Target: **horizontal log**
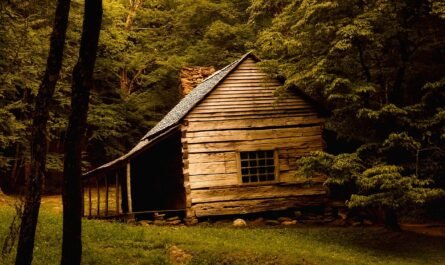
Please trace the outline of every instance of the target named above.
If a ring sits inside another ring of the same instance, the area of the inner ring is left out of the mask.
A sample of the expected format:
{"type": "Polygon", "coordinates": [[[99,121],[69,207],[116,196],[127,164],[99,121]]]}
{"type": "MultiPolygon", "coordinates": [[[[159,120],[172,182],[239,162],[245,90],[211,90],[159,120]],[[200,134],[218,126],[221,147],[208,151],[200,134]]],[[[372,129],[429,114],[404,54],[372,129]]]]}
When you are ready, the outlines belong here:
{"type": "Polygon", "coordinates": [[[210,108],[206,107],[197,107],[193,109],[191,113],[213,113],[221,111],[228,112],[233,112],[254,111],[270,111],[270,113],[281,113],[282,111],[297,110],[304,108],[308,108],[310,106],[306,105],[296,105],[284,106],[280,105],[282,106],[265,106],[257,107],[259,106],[245,107],[231,107],[233,108],[227,107],[219,107],[221,108],[214,107],[210,108]]]}
{"type": "Polygon", "coordinates": [[[220,174],[198,175],[192,175],[188,178],[190,178],[190,182],[191,189],[207,188],[214,187],[230,186],[237,185],[239,184],[238,173],[230,173],[226,174],[220,174]]]}
{"type": "Polygon", "coordinates": [[[226,142],[208,143],[203,143],[189,144],[189,153],[217,152],[233,151],[240,150],[249,150],[268,149],[272,149],[282,147],[293,147],[303,149],[307,149],[308,151],[315,150],[322,150],[322,142],[321,138],[318,134],[317,136],[310,136],[297,138],[291,137],[287,138],[271,139],[266,139],[251,141],[226,142]]]}
{"type": "Polygon", "coordinates": [[[314,136],[319,135],[321,140],[321,135],[322,131],[320,126],[313,126],[309,127],[283,128],[276,129],[256,130],[238,130],[220,131],[216,131],[208,132],[210,131],[200,132],[190,132],[185,140],[189,143],[198,143],[221,142],[244,141],[248,141],[268,139],[273,139],[295,137],[295,138],[309,136],[314,136]]]}
{"type": "MultiPolygon", "coordinates": [[[[254,100],[267,101],[272,101],[270,100],[276,101],[277,99],[278,98],[268,95],[270,96],[258,97],[253,98],[251,97],[239,97],[235,100],[242,102],[240,101],[250,101],[254,100]]],[[[209,96],[202,101],[202,103],[215,102],[233,102],[233,99],[229,98],[221,98],[215,97],[217,98],[212,98],[209,96]]]]}
{"type": "Polygon", "coordinates": [[[307,104],[309,107],[309,104],[303,100],[295,99],[286,99],[278,101],[278,100],[274,98],[264,99],[260,99],[260,100],[253,98],[249,100],[206,100],[199,104],[199,106],[240,106],[247,105],[254,106],[259,105],[259,106],[263,105],[276,106],[293,104],[298,105],[307,104]]]}
{"type": "MultiPolygon", "coordinates": [[[[237,99],[236,98],[235,102],[245,102],[266,103],[277,103],[277,104],[281,103],[292,102],[296,102],[300,103],[301,102],[305,102],[305,101],[299,98],[287,98],[267,97],[254,98],[248,97],[241,97],[237,99]]],[[[232,99],[206,99],[199,104],[207,104],[211,103],[215,104],[222,103],[231,103],[235,101],[232,99]]]]}
{"type": "MultiPolygon", "coordinates": [[[[294,117],[296,113],[297,114],[301,113],[301,112],[306,110],[308,108],[300,108],[302,109],[297,109],[283,110],[278,113],[272,110],[265,110],[247,111],[243,111],[242,113],[231,111],[216,112],[200,113],[189,113],[186,117],[186,119],[190,118],[194,118],[217,117],[241,117],[253,115],[281,115],[285,116],[286,115],[289,117],[294,117]]],[[[312,108],[310,112],[314,116],[318,115],[317,114],[312,108]]]]}
{"type": "Polygon", "coordinates": [[[305,115],[306,116],[312,116],[317,114],[311,109],[306,108],[302,108],[294,111],[293,115],[277,113],[275,112],[261,115],[255,114],[248,114],[250,113],[245,114],[244,112],[240,112],[235,116],[232,115],[222,116],[221,115],[214,117],[207,115],[200,116],[196,117],[190,116],[186,117],[184,120],[191,122],[198,121],[196,122],[213,121],[222,121],[235,120],[258,119],[283,118],[286,118],[305,115]]]}
{"type": "Polygon", "coordinates": [[[234,79],[226,79],[220,84],[224,85],[233,84],[249,84],[253,85],[255,84],[259,86],[270,85],[274,85],[278,86],[281,85],[278,81],[270,80],[252,79],[253,80],[246,79],[232,80],[234,79]]]}
{"type": "Polygon", "coordinates": [[[242,74],[231,74],[230,76],[226,77],[224,81],[230,81],[247,80],[259,82],[271,82],[278,83],[278,81],[265,74],[261,75],[256,74],[258,75],[246,74],[248,75],[242,74]]]}
{"type": "Polygon", "coordinates": [[[306,116],[302,117],[277,118],[273,119],[258,119],[240,120],[220,122],[190,122],[188,129],[189,132],[198,131],[219,130],[226,129],[245,129],[252,128],[273,127],[292,126],[296,126],[321,123],[322,119],[312,116],[306,116]]]}
{"type": "Polygon", "coordinates": [[[263,199],[278,198],[298,196],[309,195],[323,195],[327,193],[323,186],[319,185],[315,187],[311,187],[305,188],[298,185],[278,186],[279,185],[261,186],[242,186],[226,188],[191,190],[192,203],[218,202],[225,201],[257,199],[263,199]]]}
{"type": "Polygon", "coordinates": [[[272,90],[275,90],[280,87],[280,85],[274,82],[266,82],[268,83],[254,84],[245,83],[233,84],[222,84],[224,83],[219,84],[215,90],[213,91],[225,90],[223,89],[232,88],[243,88],[247,90],[252,90],[263,89],[268,88],[272,90]]]}
{"type": "Polygon", "coordinates": [[[194,163],[218,162],[230,161],[231,159],[232,161],[236,160],[236,152],[222,152],[220,153],[207,153],[193,154],[189,154],[188,159],[189,164],[194,163]]]}
{"type": "Polygon", "coordinates": [[[268,78],[273,78],[269,76],[269,75],[263,72],[259,71],[255,71],[245,72],[242,70],[238,70],[233,72],[226,78],[239,77],[257,77],[261,78],[263,77],[268,78]]]}
{"type": "Polygon", "coordinates": [[[326,196],[321,195],[304,195],[302,196],[293,197],[270,199],[246,200],[240,201],[218,202],[197,204],[192,206],[192,209],[195,213],[197,217],[222,215],[243,214],[270,211],[277,211],[308,206],[313,206],[320,205],[327,202],[326,196]]]}
{"type": "Polygon", "coordinates": [[[197,163],[189,163],[189,167],[188,170],[189,176],[194,175],[216,174],[229,173],[235,173],[238,171],[237,166],[237,162],[235,161],[225,161],[223,162],[219,162],[197,163]]]}
{"type": "Polygon", "coordinates": [[[230,86],[219,87],[215,90],[213,91],[216,93],[227,93],[233,91],[237,91],[256,92],[266,92],[275,93],[277,87],[275,86],[249,86],[249,87],[241,85],[237,86],[239,85],[233,86],[232,85],[230,86]]]}
{"type": "Polygon", "coordinates": [[[273,109],[271,110],[289,109],[310,108],[310,104],[303,102],[292,102],[276,104],[272,103],[264,103],[252,104],[248,102],[244,102],[240,103],[233,102],[232,104],[219,104],[215,105],[201,104],[193,109],[198,112],[201,110],[222,110],[227,109],[248,110],[246,111],[255,110],[266,110],[273,109]]]}
{"type": "Polygon", "coordinates": [[[220,92],[213,92],[205,98],[210,99],[223,99],[244,98],[251,98],[270,97],[274,97],[274,92],[268,91],[270,92],[265,92],[258,90],[259,91],[254,91],[250,92],[246,91],[240,91],[220,92]]]}

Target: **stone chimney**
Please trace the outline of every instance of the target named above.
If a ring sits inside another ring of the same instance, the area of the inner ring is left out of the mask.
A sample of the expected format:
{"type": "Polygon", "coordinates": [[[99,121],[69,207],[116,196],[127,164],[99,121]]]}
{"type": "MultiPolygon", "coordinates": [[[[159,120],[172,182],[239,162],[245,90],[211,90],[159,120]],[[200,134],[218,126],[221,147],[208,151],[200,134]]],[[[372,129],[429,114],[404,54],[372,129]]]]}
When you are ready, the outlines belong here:
{"type": "Polygon", "coordinates": [[[205,79],[216,71],[214,67],[210,66],[211,67],[205,67],[194,66],[190,67],[185,67],[181,69],[180,76],[180,82],[181,80],[180,89],[180,93],[181,97],[183,97],[190,93],[192,89],[196,87],[198,85],[205,79]]]}

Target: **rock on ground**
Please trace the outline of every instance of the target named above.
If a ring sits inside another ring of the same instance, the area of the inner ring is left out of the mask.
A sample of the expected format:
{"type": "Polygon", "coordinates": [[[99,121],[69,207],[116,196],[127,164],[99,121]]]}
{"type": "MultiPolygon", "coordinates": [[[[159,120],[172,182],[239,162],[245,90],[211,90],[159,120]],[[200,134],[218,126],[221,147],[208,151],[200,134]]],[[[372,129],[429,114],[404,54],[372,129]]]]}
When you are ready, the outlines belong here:
{"type": "Polygon", "coordinates": [[[239,219],[234,220],[233,222],[233,226],[236,227],[240,227],[247,226],[247,224],[245,220],[239,218],[239,219]]]}
{"type": "Polygon", "coordinates": [[[176,246],[173,246],[169,248],[167,252],[168,256],[169,264],[176,265],[183,265],[187,264],[191,261],[192,257],[192,256],[176,246]]]}

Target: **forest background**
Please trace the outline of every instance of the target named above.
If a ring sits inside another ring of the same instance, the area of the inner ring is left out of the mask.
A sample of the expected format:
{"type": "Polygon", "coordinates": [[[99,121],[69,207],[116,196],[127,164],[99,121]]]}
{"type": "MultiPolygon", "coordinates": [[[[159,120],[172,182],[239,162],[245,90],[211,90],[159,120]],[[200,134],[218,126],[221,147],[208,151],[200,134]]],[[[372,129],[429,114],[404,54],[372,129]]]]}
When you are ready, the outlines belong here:
{"type": "MultiPolygon", "coordinates": [[[[325,132],[327,153],[319,152],[301,160],[301,173],[308,175],[322,173],[330,176],[326,184],[331,187],[331,194],[350,201],[351,206],[375,205],[394,208],[428,202],[426,210],[444,218],[445,158],[445,1],[340,0],[336,1],[296,0],[130,0],[105,0],[103,21],[95,73],[95,84],[91,94],[84,162],[85,171],[123,154],[168,112],[179,100],[179,71],[186,66],[213,66],[219,69],[252,49],[263,60],[262,65],[269,74],[284,81],[281,90],[298,87],[317,100],[327,113],[325,132]]],[[[29,162],[30,130],[34,100],[45,66],[55,1],[27,1],[11,0],[0,3],[0,188],[8,192],[18,192],[22,186],[29,162]]],[[[47,192],[57,192],[61,182],[63,144],[69,111],[70,73],[78,52],[84,2],[76,0],[72,2],[63,67],[50,112],[48,170],[45,188],[47,192]]]]}

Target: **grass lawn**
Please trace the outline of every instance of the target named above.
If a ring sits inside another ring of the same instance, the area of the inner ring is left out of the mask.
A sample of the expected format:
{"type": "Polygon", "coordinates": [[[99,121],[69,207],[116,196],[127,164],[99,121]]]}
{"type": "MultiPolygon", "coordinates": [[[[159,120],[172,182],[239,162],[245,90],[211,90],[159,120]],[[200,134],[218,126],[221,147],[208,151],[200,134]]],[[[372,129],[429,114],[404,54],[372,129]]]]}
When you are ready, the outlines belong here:
{"type": "MultiPolygon", "coordinates": [[[[410,233],[394,233],[381,228],[343,228],[308,226],[282,227],[233,228],[228,225],[210,226],[180,227],[135,226],[114,222],[91,220],[85,220],[83,238],[83,264],[168,264],[168,249],[174,245],[192,255],[191,264],[244,264],[248,265],[263,264],[383,264],[387,265],[396,264],[408,265],[413,264],[445,264],[445,238],[428,237],[410,233]]],[[[45,265],[59,263],[61,243],[61,209],[59,204],[47,200],[43,203],[37,232],[34,263],[45,265]]],[[[3,242],[13,211],[5,202],[0,200],[0,238],[3,242]]],[[[0,264],[11,264],[13,255],[0,261],[0,264]]]]}

